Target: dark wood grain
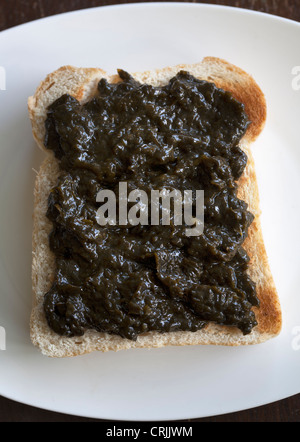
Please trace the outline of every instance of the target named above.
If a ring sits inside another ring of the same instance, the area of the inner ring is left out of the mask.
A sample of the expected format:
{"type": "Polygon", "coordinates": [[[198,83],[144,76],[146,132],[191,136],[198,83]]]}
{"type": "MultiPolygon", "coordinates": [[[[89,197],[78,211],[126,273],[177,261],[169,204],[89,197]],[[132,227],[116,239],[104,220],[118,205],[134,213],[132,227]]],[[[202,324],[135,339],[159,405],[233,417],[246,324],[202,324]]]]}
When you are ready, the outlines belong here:
{"type": "MultiPolygon", "coordinates": [[[[65,12],[92,7],[117,4],[134,3],[141,3],[138,1],[110,1],[88,0],[0,0],[0,31],[37,19],[65,12]]],[[[237,413],[191,421],[208,422],[300,422],[300,394],[288,399],[269,405],[237,413]]],[[[0,422],[95,422],[95,420],[75,417],[43,410],[21,404],[7,399],[0,396],[0,422]]],[[[221,0],[217,1],[211,0],[209,1],[193,1],[193,3],[206,3],[224,5],[245,8],[259,11],[284,17],[293,20],[300,21],[300,0],[221,0]]]]}
{"type": "MultiPolygon", "coordinates": [[[[207,418],[197,419],[181,422],[203,422],[212,423],[216,422],[220,423],[224,422],[267,422],[271,423],[280,422],[300,422],[300,394],[285,400],[272,404],[245,411],[219,416],[207,418]]],[[[21,404],[7,399],[0,396],[0,422],[86,422],[109,422],[109,421],[90,419],[52,412],[21,404]]]]}
{"type": "MultiPolygon", "coordinates": [[[[44,17],[70,11],[91,7],[107,5],[133,3],[141,3],[138,1],[124,1],[76,0],[34,0],[30,1],[26,0],[1,0],[0,5],[0,31],[29,21],[44,17]]],[[[207,3],[225,5],[244,8],[251,9],[277,15],[294,20],[300,21],[300,4],[299,0],[214,0],[207,1],[192,1],[189,3],[207,3]]]]}

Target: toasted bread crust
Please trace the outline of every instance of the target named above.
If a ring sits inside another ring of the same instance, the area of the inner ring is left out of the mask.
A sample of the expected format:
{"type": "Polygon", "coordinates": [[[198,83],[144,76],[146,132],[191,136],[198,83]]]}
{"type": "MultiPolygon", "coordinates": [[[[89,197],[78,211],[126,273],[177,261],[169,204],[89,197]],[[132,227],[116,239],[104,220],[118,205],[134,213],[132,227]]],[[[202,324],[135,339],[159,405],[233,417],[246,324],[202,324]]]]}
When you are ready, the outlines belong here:
{"type": "MultiPolygon", "coordinates": [[[[255,311],[258,324],[250,335],[244,336],[241,331],[233,327],[220,326],[212,323],[198,332],[179,332],[165,333],[153,332],[142,335],[134,342],[115,335],[88,330],[83,337],[67,338],[55,334],[48,325],[43,310],[43,300],[53,281],[55,270],[55,260],[48,243],[48,237],[52,227],[51,223],[46,217],[48,195],[51,189],[56,183],[59,172],[59,163],[49,151],[36,179],[34,218],[32,275],[33,285],[33,306],[31,318],[31,340],[45,355],[53,357],[68,357],[97,351],[119,350],[131,348],[151,348],[172,345],[247,345],[260,343],[276,336],[280,332],[282,324],[281,309],[278,296],[269,265],[261,230],[258,189],[253,158],[248,145],[255,140],[262,130],[266,120],[266,104],[264,95],[252,77],[240,69],[220,59],[208,57],[200,63],[192,65],[180,65],[159,70],[132,74],[139,81],[155,85],[165,84],[181,69],[187,70],[196,77],[213,82],[219,87],[229,91],[244,104],[249,117],[252,122],[242,141],[242,147],[248,155],[248,161],[245,171],[238,184],[238,196],[249,204],[249,209],[256,217],[250,228],[244,247],[250,256],[249,275],[256,283],[258,296],[262,305],[255,311]]],[[[34,96],[29,98],[28,103],[29,115],[32,123],[33,135],[40,148],[44,149],[45,123],[47,108],[51,103],[65,93],[71,94],[80,101],[84,102],[94,95],[98,81],[103,77],[112,83],[120,80],[118,76],[109,76],[100,69],[82,69],[66,66],[49,75],[39,86],[34,96]]]]}

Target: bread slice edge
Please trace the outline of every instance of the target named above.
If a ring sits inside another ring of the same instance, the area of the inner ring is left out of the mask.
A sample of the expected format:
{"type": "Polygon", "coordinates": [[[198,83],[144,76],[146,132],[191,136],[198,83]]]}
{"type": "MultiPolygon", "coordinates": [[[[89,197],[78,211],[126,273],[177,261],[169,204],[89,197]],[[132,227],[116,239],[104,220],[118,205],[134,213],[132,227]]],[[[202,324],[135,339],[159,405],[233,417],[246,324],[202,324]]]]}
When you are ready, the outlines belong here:
{"type": "Polygon", "coordinates": [[[259,195],[254,163],[250,146],[260,134],[265,124],[267,112],[265,97],[259,87],[251,76],[239,68],[223,60],[208,56],[202,62],[190,65],[184,64],[140,73],[131,74],[139,81],[157,86],[165,84],[181,69],[188,71],[197,78],[213,82],[217,86],[229,91],[244,105],[252,124],[243,138],[241,146],[248,155],[248,162],[244,173],[239,182],[238,196],[249,204],[249,209],[256,217],[250,228],[244,246],[250,257],[249,275],[257,283],[257,292],[262,306],[258,309],[254,308],[259,323],[250,335],[244,336],[241,331],[233,327],[222,326],[211,323],[203,329],[196,332],[174,332],[168,333],[150,332],[139,336],[136,342],[114,335],[88,330],[83,337],[66,338],[58,335],[48,326],[43,309],[44,295],[51,287],[55,271],[55,259],[49,248],[48,239],[53,224],[46,218],[48,198],[51,189],[55,186],[59,173],[59,163],[52,153],[46,150],[44,146],[45,129],[44,125],[48,106],[63,94],[68,93],[82,102],[89,100],[95,93],[100,78],[105,78],[110,82],[121,81],[117,75],[111,76],[101,69],[77,68],[70,66],[65,66],[50,74],[40,85],[34,95],[28,99],[29,116],[32,124],[33,136],[39,147],[45,151],[46,156],[36,179],[34,198],[33,256],[32,263],[33,305],[30,323],[31,341],[46,355],[52,357],[71,357],[96,351],[119,350],[133,348],[151,348],[168,346],[199,345],[224,345],[228,346],[249,345],[261,343],[278,335],[282,326],[282,317],[280,303],[270,268],[264,243],[260,220],[259,195]]]}

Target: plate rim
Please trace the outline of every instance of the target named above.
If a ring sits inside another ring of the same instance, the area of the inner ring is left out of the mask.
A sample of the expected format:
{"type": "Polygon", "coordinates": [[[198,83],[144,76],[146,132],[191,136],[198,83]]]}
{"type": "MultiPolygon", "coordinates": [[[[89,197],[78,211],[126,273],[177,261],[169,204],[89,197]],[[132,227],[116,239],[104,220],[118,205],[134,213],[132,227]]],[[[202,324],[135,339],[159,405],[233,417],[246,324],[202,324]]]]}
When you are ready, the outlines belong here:
{"type": "Polygon", "coordinates": [[[226,10],[243,14],[257,16],[264,16],[270,19],[286,22],[300,27],[300,22],[284,17],[275,14],[233,6],[215,4],[197,3],[189,3],[172,1],[170,2],[164,1],[162,2],[145,2],[135,3],[117,4],[83,8],[76,10],[55,14],[25,22],[0,31],[0,36],[6,33],[12,32],[44,21],[50,21],[68,15],[87,13],[96,10],[100,10],[132,8],[157,7],[174,7],[208,9],[213,9],[226,10]]]}

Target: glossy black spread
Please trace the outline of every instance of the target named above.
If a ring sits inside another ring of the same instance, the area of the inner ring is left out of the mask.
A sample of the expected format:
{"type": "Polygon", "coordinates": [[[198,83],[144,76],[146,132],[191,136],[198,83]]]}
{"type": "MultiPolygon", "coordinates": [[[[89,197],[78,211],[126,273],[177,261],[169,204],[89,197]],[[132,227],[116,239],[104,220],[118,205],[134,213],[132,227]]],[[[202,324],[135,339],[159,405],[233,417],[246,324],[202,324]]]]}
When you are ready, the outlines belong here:
{"type": "Polygon", "coordinates": [[[254,284],[246,274],[249,259],[242,246],[253,218],[245,203],[237,198],[237,181],[246,166],[247,158],[238,145],[249,124],[243,106],[228,93],[207,82],[198,80],[183,70],[163,88],[138,83],[124,71],[118,71],[122,82],[109,85],[106,80],[100,80],[96,97],[83,105],[70,95],[64,95],[48,108],[45,146],[53,151],[60,162],[61,172],[57,185],[50,194],[47,217],[53,222],[53,230],[50,236],[50,246],[56,257],[56,278],[51,290],[45,295],[44,308],[48,323],[56,333],[66,336],[79,336],[90,328],[132,339],[147,331],[196,331],[205,326],[208,321],[235,326],[247,334],[257,325],[252,307],[259,305],[254,284]],[[100,189],[112,189],[118,194],[119,181],[127,182],[129,191],[136,188],[148,191],[154,189],[205,190],[205,227],[203,236],[186,237],[185,226],[99,226],[96,221],[97,204],[96,196],[100,189]]]}

